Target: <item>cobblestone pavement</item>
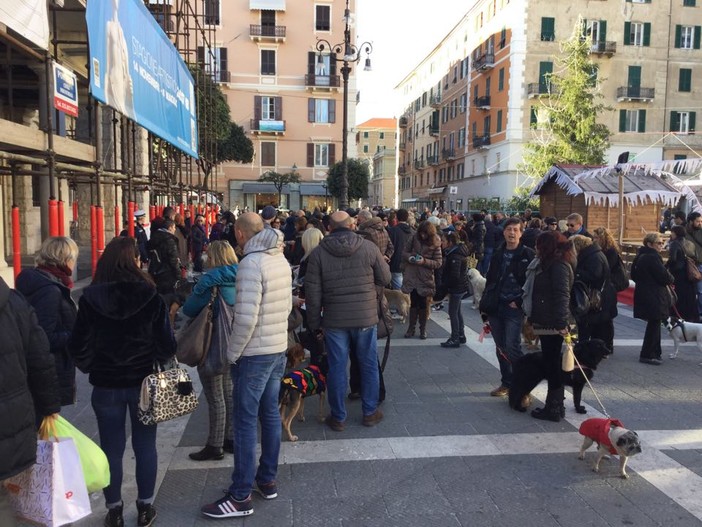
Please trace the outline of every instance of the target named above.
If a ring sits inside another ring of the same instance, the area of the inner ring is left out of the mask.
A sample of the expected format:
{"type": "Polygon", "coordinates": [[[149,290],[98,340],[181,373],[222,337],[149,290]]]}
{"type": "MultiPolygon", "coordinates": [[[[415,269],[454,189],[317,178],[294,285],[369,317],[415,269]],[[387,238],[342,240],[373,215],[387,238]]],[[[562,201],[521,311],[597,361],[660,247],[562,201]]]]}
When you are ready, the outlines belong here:
{"type": "MultiPolygon", "coordinates": [[[[624,307],[616,321],[615,354],[598,368],[593,383],[609,414],[622,420],[627,427],[640,433],[645,452],[629,461],[630,480],[617,478],[617,460],[604,461],[599,474],[592,473],[593,449],[584,463],[576,458],[581,441],[577,428],[583,417],[573,412],[569,394],[566,401],[567,419],[559,423],[543,422],[509,409],[504,399],[488,396],[499,380],[492,339],[478,340],[481,322],[469,299],[463,305],[469,343],[458,349],[443,349],[438,344],[448,337],[449,321],[445,311],[432,312],[428,340],[401,338],[406,328],[398,323],[386,372],[387,398],[383,406],[385,420],[374,428],[361,427],[360,402],[348,402],[349,416],[345,432],[334,433],[316,420],[316,402],[306,405],[307,422],[294,422],[294,431],[301,440],[283,444],[278,482],[279,498],[269,501],[254,497],[255,514],[243,519],[226,520],[248,526],[501,526],[667,526],[702,526],[702,401],[700,356],[693,344],[685,345],[676,361],[666,359],[673,342],[664,334],[664,365],[657,367],[638,363],[638,353],[645,326],[624,307]]],[[[229,484],[232,456],[216,462],[193,462],[186,455],[202,446],[207,434],[205,404],[192,415],[159,426],[159,472],[156,502],[159,526],[211,525],[217,522],[200,516],[199,507],[220,497],[229,484]]],[[[86,378],[81,375],[78,404],[64,410],[64,415],[89,435],[97,437],[86,378]]],[[[136,525],[133,455],[127,447],[124,493],[126,525],[136,525]]],[[[80,527],[101,526],[104,513],[102,495],[92,495],[94,515],[76,524],[80,527]]],[[[587,386],[583,396],[590,417],[600,415],[601,411],[587,386]]],[[[538,406],[546,395],[543,383],[533,392],[538,406]]]]}

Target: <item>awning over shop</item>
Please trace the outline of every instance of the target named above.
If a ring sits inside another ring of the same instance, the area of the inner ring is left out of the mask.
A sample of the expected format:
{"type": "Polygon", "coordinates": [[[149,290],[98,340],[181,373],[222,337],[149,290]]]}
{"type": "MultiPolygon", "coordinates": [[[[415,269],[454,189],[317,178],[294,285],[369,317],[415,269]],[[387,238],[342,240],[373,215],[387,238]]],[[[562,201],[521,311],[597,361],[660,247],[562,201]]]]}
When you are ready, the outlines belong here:
{"type": "MultiPolygon", "coordinates": [[[[263,193],[273,193],[277,194],[277,190],[272,183],[243,183],[242,187],[242,191],[246,194],[263,193]]],[[[283,193],[287,192],[286,185],[283,188],[283,193]]]]}
{"type": "Polygon", "coordinates": [[[285,11],[286,5],[285,0],[250,0],[250,10],[276,10],[285,11]]]}
{"type": "Polygon", "coordinates": [[[306,184],[302,183],[300,186],[300,195],[310,195],[321,196],[328,195],[328,192],[322,184],[306,184]]]}
{"type": "Polygon", "coordinates": [[[430,189],[428,191],[429,194],[439,194],[443,193],[446,187],[444,186],[442,187],[438,187],[430,189]]]}
{"type": "Polygon", "coordinates": [[[403,198],[402,203],[416,203],[418,200],[418,198],[409,198],[408,199],[404,199],[403,198]]]}

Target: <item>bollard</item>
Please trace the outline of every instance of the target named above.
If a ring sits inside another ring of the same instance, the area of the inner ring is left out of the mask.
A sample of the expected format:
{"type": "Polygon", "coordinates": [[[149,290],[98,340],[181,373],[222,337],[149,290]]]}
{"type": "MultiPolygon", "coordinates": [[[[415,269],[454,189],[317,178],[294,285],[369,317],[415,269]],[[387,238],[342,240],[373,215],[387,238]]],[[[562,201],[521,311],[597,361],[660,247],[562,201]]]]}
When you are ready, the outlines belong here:
{"type": "Polygon", "coordinates": [[[20,226],[20,212],[18,206],[12,206],[12,241],[13,263],[13,270],[15,281],[21,270],[21,249],[20,226]]]}
{"type": "Polygon", "coordinates": [[[114,208],[114,221],[115,233],[115,237],[118,237],[120,235],[122,228],[120,214],[120,208],[117,204],[114,208]]]}
{"type": "Polygon", "coordinates": [[[58,226],[58,210],[57,201],[54,199],[48,199],[49,217],[49,236],[53,237],[58,236],[59,231],[58,226]]]}
{"type": "Polygon", "coordinates": [[[102,255],[104,251],[105,245],[105,237],[104,214],[104,209],[99,205],[96,209],[96,228],[97,258],[99,259],[102,255]]]}
{"type": "Polygon", "coordinates": [[[135,203],[129,200],[128,205],[128,233],[129,237],[135,237],[134,215],[135,209],[135,203]]]}
{"type": "Polygon", "coordinates": [[[92,205],[90,207],[90,225],[91,247],[91,264],[92,276],[94,277],[96,269],[97,263],[97,215],[96,206],[92,205]]]}
{"type": "Polygon", "coordinates": [[[65,222],[64,205],[64,201],[58,201],[58,236],[65,236],[65,222]]]}

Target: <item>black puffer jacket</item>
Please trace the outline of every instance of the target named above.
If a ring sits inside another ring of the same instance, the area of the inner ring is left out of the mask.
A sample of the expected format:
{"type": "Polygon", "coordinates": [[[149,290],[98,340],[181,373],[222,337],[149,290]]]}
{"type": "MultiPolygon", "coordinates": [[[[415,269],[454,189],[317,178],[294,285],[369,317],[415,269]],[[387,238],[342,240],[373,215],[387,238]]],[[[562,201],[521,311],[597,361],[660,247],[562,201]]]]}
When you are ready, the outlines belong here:
{"type": "Polygon", "coordinates": [[[36,457],[36,417],[43,417],[60,411],[60,398],[53,357],[49,351],[49,344],[32,308],[17,292],[11,290],[4,281],[0,278],[0,334],[2,338],[0,349],[0,424],[0,481],[19,473],[35,463],[36,457]]]}
{"type": "Polygon", "coordinates": [[[394,247],[394,251],[390,261],[390,269],[392,273],[402,273],[404,266],[402,258],[403,249],[414,234],[412,228],[407,223],[403,222],[388,229],[388,235],[394,247]]]}
{"type": "Polygon", "coordinates": [[[162,294],[172,293],[176,282],[180,276],[180,266],[178,244],[178,240],[175,235],[162,228],[152,233],[149,243],[149,252],[150,256],[149,265],[149,272],[156,283],[158,292],[162,294]]]}
{"type": "Polygon", "coordinates": [[[308,257],[308,265],[305,280],[305,289],[308,324],[313,331],[321,328],[364,328],[374,326],[378,323],[378,299],[377,286],[388,286],[391,278],[389,267],[376,245],[348,229],[337,229],[324,238],[308,257]],[[325,316],[320,317],[323,307],[325,316]]]}
{"type": "Polygon", "coordinates": [[[616,291],[611,283],[610,276],[610,267],[607,258],[597,244],[594,244],[582,249],[577,256],[577,260],[575,280],[581,281],[589,287],[593,289],[600,289],[602,293],[602,310],[598,312],[593,312],[589,313],[584,317],[586,322],[591,324],[604,322],[612,319],[618,315],[616,291]]]}
{"type": "Polygon", "coordinates": [[[442,276],[441,281],[442,286],[450,294],[455,294],[464,293],[468,290],[469,284],[467,273],[467,261],[469,254],[469,250],[466,244],[461,242],[447,250],[444,259],[442,276]]]}
{"type": "Polygon", "coordinates": [[[671,304],[666,286],[672,284],[674,280],[673,276],[665,268],[660,254],[653,248],[642,246],[639,250],[631,266],[631,279],[635,282],[634,301],[634,318],[646,320],[663,320],[669,316],[671,304]]]}
{"type": "Polygon", "coordinates": [[[534,325],[535,329],[549,329],[562,330],[568,326],[570,318],[570,293],[574,279],[574,274],[571,266],[565,261],[554,261],[547,265],[542,265],[540,272],[535,275],[532,296],[532,311],[529,319],[534,325]]]}
{"type": "MultiPolygon", "coordinates": [[[[483,297],[490,295],[496,295],[500,298],[502,283],[506,274],[512,273],[519,286],[523,286],[526,280],[526,276],[527,268],[535,256],[534,250],[524,246],[520,243],[515,251],[517,251],[505,273],[502,273],[502,268],[504,256],[506,249],[506,244],[502,243],[496,250],[492,257],[486,277],[486,285],[483,297]]],[[[521,307],[522,298],[520,294],[520,296],[511,300],[521,307]]],[[[487,315],[496,315],[497,311],[486,312],[487,315]]],[[[489,305],[487,300],[480,305],[489,305]]]]}
{"type": "Polygon", "coordinates": [[[146,376],[152,373],[154,360],[165,361],[175,355],[176,345],[165,304],[154,288],[144,282],[121,282],[92,285],[85,289],[79,303],[79,310],[75,328],[68,345],[69,351],[79,369],[90,375],[89,380],[93,386],[116,388],[138,386],[146,376]]]}
{"type": "Polygon", "coordinates": [[[71,297],[70,290],[54,276],[39,269],[24,269],[18,277],[16,283],[16,289],[22,293],[35,310],[40,326],[44,329],[50,344],[50,350],[55,359],[56,371],[59,380],[61,400],[61,405],[69,405],[75,403],[75,367],[66,349],[66,345],[73,329],[76,320],[77,308],[71,297]]]}
{"type": "Polygon", "coordinates": [[[485,222],[481,219],[480,221],[476,221],[470,229],[468,237],[470,243],[471,243],[473,252],[478,260],[482,259],[484,253],[484,249],[486,245],[486,235],[487,231],[485,222]]]}

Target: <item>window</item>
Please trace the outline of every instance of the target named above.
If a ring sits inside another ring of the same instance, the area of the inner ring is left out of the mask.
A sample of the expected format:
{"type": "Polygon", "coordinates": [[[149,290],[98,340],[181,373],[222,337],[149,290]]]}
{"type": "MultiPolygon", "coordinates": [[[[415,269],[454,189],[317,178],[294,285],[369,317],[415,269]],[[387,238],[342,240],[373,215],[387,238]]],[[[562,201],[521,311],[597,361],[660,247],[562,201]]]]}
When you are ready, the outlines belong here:
{"type": "Polygon", "coordinates": [[[555,18],[549,17],[542,17],[541,22],[541,41],[555,41],[555,18]]]}
{"type": "Polygon", "coordinates": [[[457,179],[463,179],[465,176],[465,167],[464,163],[461,163],[457,165],[457,179]]]}
{"type": "Polygon", "coordinates": [[[497,113],[496,132],[499,133],[502,131],[502,126],[503,110],[498,110],[497,113]]]}
{"type": "Polygon", "coordinates": [[[696,0],[683,0],[683,6],[691,7],[695,7],[696,5],[696,0]]]}
{"type": "Polygon", "coordinates": [[[386,137],[385,136],[384,132],[379,132],[379,139],[382,140],[386,137]]]}
{"type": "Polygon", "coordinates": [[[681,92],[691,92],[692,69],[680,68],[679,73],[679,85],[678,90],[681,92]]]}
{"type": "Polygon", "coordinates": [[[363,147],[363,153],[368,153],[369,151],[369,146],[368,144],[364,144],[363,147]]]}
{"type": "Polygon", "coordinates": [[[369,137],[369,133],[368,131],[364,131],[363,134],[363,138],[367,139],[369,137]]]}
{"type": "Polygon", "coordinates": [[[282,97],[264,96],[254,96],[254,121],[260,121],[262,120],[269,121],[273,120],[278,121],[282,120],[282,97]]]}
{"type": "Polygon", "coordinates": [[[261,34],[264,36],[275,36],[276,16],[275,14],[276,12],[272,10],[261,10],[260,14],[261,26],[261,34]]]}
{"type": "Polygon", "coordinates": [[[460,128],[458,134],[458,147],[461,148],[465,146],[466,142],[466,131],[465,126],[464,128],[460,128]]]}
{"type": "Polygon", "coordinates": [[[553,63],[549,61],[543,61],[539,63],[539,93],[546,93],[550,92],[550,81],[551,75],[553,71],[553,63]]]}
{"type": "Polygon", "coordinates": [[[261,75],[276,75],[276,54],[275,50],[261,50],[261,75]]]}
{"type": "Polygon", "coordinates": [[[335,123],[335,119],[336,101],[332,99],[308,99],[308,122],[321,123],[335,123]]]}
{"type": "Polygon", "coordinates": [[[498,73],[498,91],[503,91],[504,89],[504,84],[505,72],[504,67],[500,69],[498,73]]]}
{"type": "Polygon", "coordinates": [[[700,49],[700,36],[702,32],[702,26],[688,26],[676,25],[675,36],[675,48],[686,49],[700,49]]]}
{"type": "Polygon", "coordinates": [[[201,46],[197,49],[198,59],[198,63],[204,65],[205,72],[214,82],[229,82],[227,54],[227,48],[216,47],[214,48],[205,48],[201,46]]]}
{"type": "Polygon", "coordinates": [[[487,116],[484,118],[483,135],[487,136],[491,134],[491,116],[487,116]]]}
{"type": "Polygon", "coordinates": [[[502,28],[500,36],[499,47],[501,49],[503,49],[505,47],[506,43],[506,28],[502,28]]]}
{"type": "Polygon", "coordinates": [[[464,93],[460,95],[460,100],[459,107],[460,113],[465,113],[467,108],[467,95],[468,94],[464,93]]]}
{"type": "Polygon", "coordinates": [[[315,5],[315,31],[331,31],[331,5],[315,5]]]}
{"type": "Polygon", "coordinates": [[[620,110],[620,114],[619,131],[624,133],[631,132],[644,133],[645,131],[646,110],[620,110]]]}
{"type": "Polygon", "coordinates": [[[625,22],[624,33],[624,45],[643,46],[650,46],[651,24],[649,23],[633,22],[625,22]]]}
{"type": "Polygon", "coordinates": [[[332,143],[307,143],[307,167],[329,167],[335,163],[335,145],[332,143]]]}
{"type": "Polygon", "coordinates": [[[606,40],[606,21],[602,20],[586,20],[584,23],[583,32],[583,36],[584,36],[594,43],[604,41],[606,40]]]}
{"type": "Polygon", "coordinates": [[[220,25],[220,0],[205,0],[204,4],[205,18],[205,24],[212,25],[220,25]]]}
{"type": "Polygon", "coordinates": [[[491,77],[487,77],[485,83],[485,96],[489,97],[491,94],[491,77]]]}
{"type": "Polygon", "coordinates": [[[261,166],[270,167],[275,167],[276,163],[276,142],[260,142],[260,152],[261,166]]]}
{"type": "Polygon", "coordinates": [[[695,132],[696,112],[675,112],[674,110],[671,114],[671,124],[670,131],[687,134],[691,134],[695,132]]]}

